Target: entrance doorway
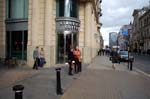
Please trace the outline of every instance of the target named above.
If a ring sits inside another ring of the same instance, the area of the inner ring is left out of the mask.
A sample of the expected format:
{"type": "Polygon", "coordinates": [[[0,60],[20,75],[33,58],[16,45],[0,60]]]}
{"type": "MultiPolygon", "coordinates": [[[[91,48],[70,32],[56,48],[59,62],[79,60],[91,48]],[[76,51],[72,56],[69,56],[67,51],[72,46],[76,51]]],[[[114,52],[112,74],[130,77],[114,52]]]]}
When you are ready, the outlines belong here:
{"type": "Polygon", "coordinates": [[[7,51],[6,51],[7,53],[6,54],[8,58],[10,58],[14,57],[18,59],[25,60],[27,59],[27,39],[28,35],[27,31],[7,31],[6,36],[6,41],[7,47],[6,45],[7,49],[6,47],[7,51]]]}
{"type": "Polygon", "coordinates": [[[78,45],[78,38],[77,40],[78,36],[77,38],[78,34],[76,33],[62,34],[63,33],[57,35],[57,63],[65,63],[67,60],[67,55],[71,47],[76,47],[74,46],[78,45]]]}

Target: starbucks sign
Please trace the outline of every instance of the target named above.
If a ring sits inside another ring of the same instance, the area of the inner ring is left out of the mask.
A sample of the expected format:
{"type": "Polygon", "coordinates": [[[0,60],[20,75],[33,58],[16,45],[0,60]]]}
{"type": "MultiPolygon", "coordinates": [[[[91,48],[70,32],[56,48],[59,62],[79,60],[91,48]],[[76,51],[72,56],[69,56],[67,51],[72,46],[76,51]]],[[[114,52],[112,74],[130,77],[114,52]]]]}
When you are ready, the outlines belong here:
{"type": "Polygon", "coordinates": [[[69,31],[74,33],[75,32],[79,32],[80,22],[78,19],[69,17],[58,17],[60,18],[56,18],[56,32],[64,33],[62,32],[67,31],[69,31]]]}

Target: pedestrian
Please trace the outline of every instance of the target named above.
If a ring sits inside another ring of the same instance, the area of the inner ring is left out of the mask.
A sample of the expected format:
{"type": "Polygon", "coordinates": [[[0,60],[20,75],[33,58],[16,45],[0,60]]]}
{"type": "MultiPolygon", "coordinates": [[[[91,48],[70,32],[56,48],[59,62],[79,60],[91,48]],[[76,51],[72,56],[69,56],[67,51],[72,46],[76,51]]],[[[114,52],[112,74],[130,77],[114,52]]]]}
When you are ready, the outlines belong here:
{"type": "Polygon", "coordinates": [[[73,48],[70,48],[69,52],[68,53],[68,57],[69,69],[69,73],[67,74],[72,75],[73,75],[73,67],[74,69],[73,64],[75,63],[74,59],[74,55],[73,50],[74,52],[73,48]]]}
{"type": "Polygon", "coordinates": [[[38,70],[39,62],[39,47],[37,46],[33,52],[34,63],[33,68],[34,69],[38,70]]]}
{"type": "MultiPolygon", "coordinates": [[[[82,70],[82,55],[80,55],[79,62],[79,67],[78,71],[81,72],[82,70]]],[[[81,54],[81,51],[80,52],[81,54]]]]}
{"type": "Polygon", "coordinates": [[[105,51],[105,49],[103,47],[102,52],[104,57],[105,51]]]}
{"type": "Polygon", "coordinates": [[[103,49],[101,47],[100,52],[100,57],[103,53],[103,49]]]}
{"type": "Polygon", "coordinates": [[[81,59],[81,51],[80,51],[78,46],[77,45],[74,51],[74,58],[75,62],[75,66],[74,70],[75,68],[75,73],[81,72],[82,69],[81,64],[80,57],[81,59]]]}
{"type": "Polygon", "coordinates": [[[99,49],[98,52],[98,56],[101,55],[101,49],[99,49]]]}
{"type": "Polygon", "coordinates": [[[99,51],[98,49],[97,54],[99,56],[100,49],[99,51]]]}
{"type": "Polygon", "coordinates": [[[110,52],[109,53],[110,50],[108,46],[106,49],[106,55],[109,56],[110,52]]]}
{"type": "Polygon", "coordinates": [[[113,69],[117,68],[116,67],[117,62],[118,64],[118,54],[116,49],[113,49],[111,53],[112,66],[113,69]]]}
{"type": "Polygon", "coordinates": [[[40,67],[43,67],[46,62],[45,59],[45,52],[43,48],[41,48],[40,53],[40,67]]]}
{"type": "Polygon", "coordinates": [[[107,51],[108,49],[108,56],[110,56],[110,52],[111,52],[110,48],[108,47],[107,51]]]}

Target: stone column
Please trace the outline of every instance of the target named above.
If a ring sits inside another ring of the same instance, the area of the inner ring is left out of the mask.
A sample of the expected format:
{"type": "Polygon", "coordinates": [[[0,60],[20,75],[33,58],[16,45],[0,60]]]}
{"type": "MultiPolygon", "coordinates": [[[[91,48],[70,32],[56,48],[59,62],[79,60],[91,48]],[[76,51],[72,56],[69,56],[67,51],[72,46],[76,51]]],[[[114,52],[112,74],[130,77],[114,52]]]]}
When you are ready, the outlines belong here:
{"type": "Polygon", "coordinates": [[[6,45],[5,41],[6,37],[5,24],[5,0],[0,0],[0,58],[5,58],[6,54],[5,56],[6,51],[5,53],[6,45]]]}
{"type": "Polygon", "coordinates": [[[90,34],[91,34],[91,51],[92,55],[91,55],[93,59],[94,57],[94,50],[95,38],[95,27],[94,20],[95,22],[94,17],[95,19],[94,15],[94,11],[92,14],[92,19],[91,24],[92,24],[91,28],[92,30],[90,34]]]}
{"type": "Polygon", "coordinates": [[[45,52],[46,63],[45,67],[51,67],[49,66],[54,65],[55,54],[55,47],[53,41],[52,43],[52,38],[55,38],[53,34],[54,34],[53,28],[55,27],[54,23],[55,19],[53,18],[54,16],[54,0],[30,0],[29,3],[29,21],[28,26],[29,30],[28,35],[29,33],[28,42],[28,50],[27,54],[28,56],[27,60],[29,65],[32,66],[34,61],[33,60],[33,51],[37,45],[38,46],[44,48],[45,52]]]}
{"type": "Polygon", "coordinates": [[[40,42],[39,37],[39,26],[40,28],[39,21],[39,16],[40,18],[39,13],[39,0],[29,0],[29,11],[28,15],[29,13],[28,18],[29,16],[28,23],[28,40],[27,55],[27,63],[29,66],[33,66],[34,61],[33,58],[33,51],[37,45],[38,47],[39,45],[39,40],[40,42]]]}
{"type": "Polygon", "coordinates": [[[85,40],[84,47],[85,45],[84,50],[83,60],[86,64],[87,63],[91,62],[91,45],[90,47],[91,43],[91,24],[92,20],[91,22],[92,16],[92,3],[90,2],[86,2],[85,7],[85,40]]]}
{"type": "Polygon", "coordinates": [[[29,0],[29,10],[27,11],[29,11],[28,15],[29,13],[28,18],[28,40],[27,55],[27,62],[29,66],[33,66],[34,61],[33,58],[33,51],[37,45],[38,46],[40,47],[40,48],[45,46],[43,46],[44,42],[44,28],[43,30],[44,24],[44,16],[45,12],[44,14],[45,7],[44,9],[45,0],[29,0]]]}
{"type": "Polygon", "coordinates": [[[32,36],[32,46],[38,46],[39,44],[39,34],[38,36],[39,32],[38,31],[40,26],[39,25],[39,16],[40,18],[39,13],[39,0],[32,0],[32,21],[31,19],[32,23],[31,22],[32,26],[32,30],[31,28],[32,36]]]}
{"type": "Polygon", "coordinates": [[[53,13],[52,15],[53,9],[53,0],[46,0],[45,3],[45,30],[44,39],[45,37],[44,41],[45,39],[44,44],[46,55],[46,63],[47,61],[46,66],[49,67],[50,67],[52,61],[51,56],[55,57],[53,55],[54,52],[51,52],[53,48],[54,47],[50,47],[53,46],[51,44],[52,34],[53,30],[52,32],[53,24],[52,25],[53,21],[53,13]]]}

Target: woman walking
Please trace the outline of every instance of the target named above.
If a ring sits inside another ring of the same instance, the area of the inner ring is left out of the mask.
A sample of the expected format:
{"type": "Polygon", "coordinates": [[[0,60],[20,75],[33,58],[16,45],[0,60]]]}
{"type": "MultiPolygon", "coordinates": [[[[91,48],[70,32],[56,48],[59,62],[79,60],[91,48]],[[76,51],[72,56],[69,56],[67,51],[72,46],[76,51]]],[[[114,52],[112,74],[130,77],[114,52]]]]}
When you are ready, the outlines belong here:
{"type": "Polygon", "coordinates": [[[40,53],[40,66],[43,67],[46,61],[45,60],[45,52],[43,48],[41,48],[40,53]]]}
{"type": "Polygon", "coordinates": [[[116,49],[113,49],[111,53],[112,61],[112,68],[115,69],[116,67],[117,62],[118,64],[118,54],[116,49]]]}

